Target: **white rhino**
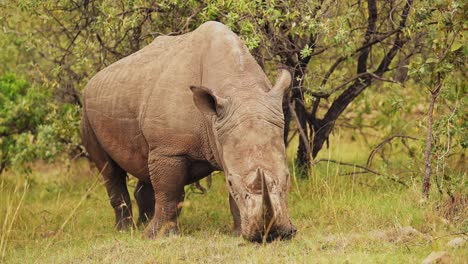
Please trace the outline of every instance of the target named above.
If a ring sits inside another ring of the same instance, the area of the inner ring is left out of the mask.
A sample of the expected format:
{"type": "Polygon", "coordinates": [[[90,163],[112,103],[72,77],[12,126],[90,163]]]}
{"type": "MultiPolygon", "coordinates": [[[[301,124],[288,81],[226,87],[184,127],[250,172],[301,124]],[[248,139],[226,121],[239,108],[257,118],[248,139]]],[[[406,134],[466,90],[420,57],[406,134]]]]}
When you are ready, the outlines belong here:
{"type": "Polygon", "coordinates": [[[139,180],[135,193],[139,209],[139,222],[150,221],[144,232],[146,236],[153,238],[161,232],[177,231],[176,218],[181,208],[180,204],[184,198],[184,186],[204,178],[216,170],[222,170],[226,178],[229,194],[230,207],[234,220],[235,229],[247,239],[254,241],[292,237],[296,231],[289,219],[287,202],[289,178],[283,135],[284,120],[282,110],[282,99],[292,80],[289,71],[282,70],[273,87],[242,41],[227,27],[218,22],[207,22],[191,33],[178,36],[161,36],[139,51],[112,64],[94,76],[84,90],[84,104],[81,130],[83,143],[91,158],[102,173],[111,204],[115,211],[117,229],[124,229],[133,223],[131,204],[126,182],[128,172],[139,180]]]}

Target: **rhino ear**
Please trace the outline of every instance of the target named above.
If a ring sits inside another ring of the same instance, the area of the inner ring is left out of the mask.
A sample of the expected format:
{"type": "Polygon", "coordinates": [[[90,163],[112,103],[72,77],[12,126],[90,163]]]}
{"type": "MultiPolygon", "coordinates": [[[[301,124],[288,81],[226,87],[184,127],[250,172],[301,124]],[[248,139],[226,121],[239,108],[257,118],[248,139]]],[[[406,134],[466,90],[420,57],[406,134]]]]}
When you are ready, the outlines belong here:
{"type": "Polygon", "coordinates": [[[197,108],[203,113],[209,115],[219,115],[221,111],[223,104],[226,99],[216,96],[212,90],[206,87],[200,86],[189,86],[193,94],[193,100],[197,108]]]}
{"type": "Polygon", "coordinates": [[[276,83],[273,87],[269,92],[272,96],[278,96],[282,98],[285,93],[287,92],[291,85],[292,78],[290,73],[287,69],[283,68],[282,67],[279,71],[276,83]]]}

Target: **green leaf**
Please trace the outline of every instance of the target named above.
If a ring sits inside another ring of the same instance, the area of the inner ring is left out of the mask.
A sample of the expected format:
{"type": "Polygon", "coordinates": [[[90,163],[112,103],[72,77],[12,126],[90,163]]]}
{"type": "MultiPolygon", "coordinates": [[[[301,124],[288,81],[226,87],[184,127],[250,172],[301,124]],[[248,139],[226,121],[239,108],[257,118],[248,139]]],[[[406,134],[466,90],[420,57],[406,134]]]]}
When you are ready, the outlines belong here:
{"type": "Polygon", "coordinates": [[[464,45],[459,41],[455,41],[452,45],[450,49],[453,52],[458,50],[464,45]]]}

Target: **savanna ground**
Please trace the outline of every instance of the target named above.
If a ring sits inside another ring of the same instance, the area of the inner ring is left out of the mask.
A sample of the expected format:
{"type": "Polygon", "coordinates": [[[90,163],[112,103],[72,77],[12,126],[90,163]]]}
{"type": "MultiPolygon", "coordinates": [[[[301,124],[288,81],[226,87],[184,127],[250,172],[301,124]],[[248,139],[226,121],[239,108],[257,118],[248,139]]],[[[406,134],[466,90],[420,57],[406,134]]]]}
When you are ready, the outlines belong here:
{"type": "MultiPolygon", "coordinates": [[[[462,201],[448,213],[446,201],[434,193],[429,200],[422,200],[420,180],[409,181],[409,187],[405,187],[384,177],[368,174],[342,175],[351,170],[332,163],[323,162],[316,165],[308,179],[300,179],[294,172],[289,199],[291,219],[299,231],[291,241],[278,241],[263,245],[248,242],[237,236],[231,231],[232,221],[228,206],[227,191],[222,174],[214,174],[212,188],[204,195],[192,187],[187,187],[187,197],[179,223],[180,234],[152,241],[141,238],[141,230],[118,232],[113,229],[114,216],[101,180],[85,159],[66,164],[35,165],[29,174],[11,171],[2,173],[0,187],[1,251],[4,263],[175,263],[179,262],[200,263],[419,263],[433,251],[448,251],[453,263],[467,263],[468,255],[467,245],[453,249],[446,244],[456,236],[465,236],[468,226],[467,207],[462,201]]],[[[354,162],[365,161],[368,154],[361,142],[342,139],[340,143],[323,152],[322,157],[354,162]]],[[[136,181],[130,178],[129,186],[132,194],[136,181]]]]}

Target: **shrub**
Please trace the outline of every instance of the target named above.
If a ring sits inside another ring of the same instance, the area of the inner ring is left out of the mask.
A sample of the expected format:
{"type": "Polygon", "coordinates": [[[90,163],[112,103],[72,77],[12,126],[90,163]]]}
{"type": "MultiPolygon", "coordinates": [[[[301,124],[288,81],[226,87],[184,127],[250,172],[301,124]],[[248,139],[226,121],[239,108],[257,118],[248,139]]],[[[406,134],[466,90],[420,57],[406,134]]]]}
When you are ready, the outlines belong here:
{"type": "Polygon", "coordinates": [[[6,74],[0,77],[0,171],[10,166],[14,167],[38,159],[49,161],[57,157],[60,153],[67,152],[72,152],[79,148],[79,120],[80,110],[78,106],[67,104],[61,104],[53,100],[52,89],[32,85],[25,80],[17,77],[13,74],[6,74]]]}

